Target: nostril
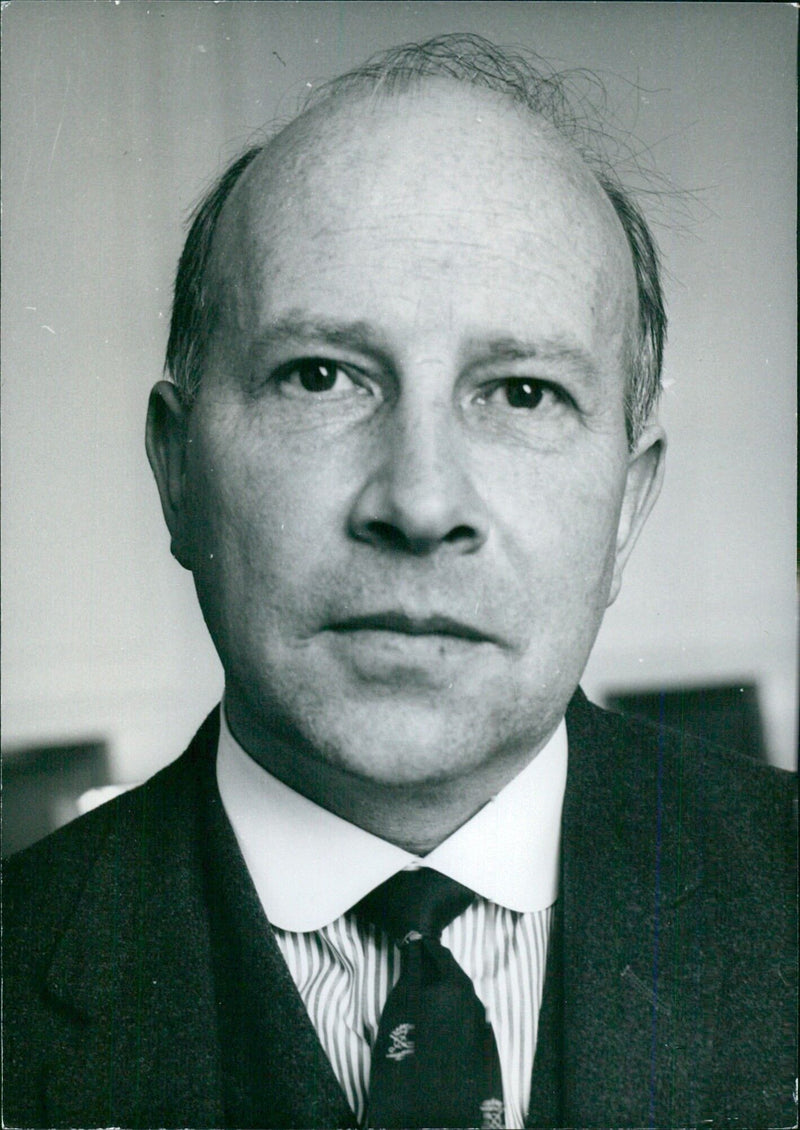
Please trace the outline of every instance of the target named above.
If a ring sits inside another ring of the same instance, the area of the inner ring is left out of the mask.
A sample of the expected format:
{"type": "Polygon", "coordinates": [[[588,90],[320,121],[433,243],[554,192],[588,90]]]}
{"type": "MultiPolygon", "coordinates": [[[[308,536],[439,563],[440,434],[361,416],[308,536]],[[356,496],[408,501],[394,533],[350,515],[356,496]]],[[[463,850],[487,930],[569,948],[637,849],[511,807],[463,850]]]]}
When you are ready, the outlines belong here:
{"type": "Polygon", "coordinates": [[[448,543],[451,543],[475,539],[477,535],[476,530],[469,526],[465,525],[458,525],[448,532],[442,540],[448,543]]]}
{"type": "Polygon", "coordinates": [[[403,531],[393,524],[376,519],[367,523],[365,527],[369,538],[375,544],[392,549],[406,549],[409,541],[403,531]]]}
{"type": "Polygon", "coordinates": [[[472,543],[480,540],[480,536],[473,526],[465,524],[456,525],[441,537],[437,534],[412,533],[405,530],[400,526],[380,519],[374,519],[364,524],[362,537],[376,546],[386,549],[417,554],[430,552],[439,544],[457,544],[472,543]]]}

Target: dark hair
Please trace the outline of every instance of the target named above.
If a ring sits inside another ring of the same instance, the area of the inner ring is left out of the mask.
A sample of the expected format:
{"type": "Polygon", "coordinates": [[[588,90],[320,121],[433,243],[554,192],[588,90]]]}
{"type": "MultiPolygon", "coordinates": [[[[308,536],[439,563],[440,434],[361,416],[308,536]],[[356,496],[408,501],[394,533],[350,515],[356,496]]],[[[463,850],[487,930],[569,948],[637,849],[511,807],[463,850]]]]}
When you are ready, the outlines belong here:
{"type": "MultiPolygon", "coordinates": [[[[546,120],[569,142],[595,174],[615,210],[625,232],[631,252],[638,292],[638,320],[636,341],[632,343],[626,397],[626,424],[629,443],[633,446],[656,405],[661,388],[661,372],[667,321],[660,278],[660,263],[656,244],[639,206],[615,174],[612,162],[605,156],[603,130],[575,108],[567,90],[569,76],[547,71],[545,63],[518,52],[499,48],[478,35],[452,34],[383,51],[357,68],[322,85],[307,97],[301,112],[354,95],[389,95],[409,90],[428,78],[442,77],[490,90],[546,120]]],[[[165,367],[187,405],[194,399],[202,376],[207,345],[214,328],[216,310],[208,279],[208,267],[217,223],[225,202],[247,167],[269,142],[251,148],[229,165],[195,209],[177,271],[165,367]]]]}

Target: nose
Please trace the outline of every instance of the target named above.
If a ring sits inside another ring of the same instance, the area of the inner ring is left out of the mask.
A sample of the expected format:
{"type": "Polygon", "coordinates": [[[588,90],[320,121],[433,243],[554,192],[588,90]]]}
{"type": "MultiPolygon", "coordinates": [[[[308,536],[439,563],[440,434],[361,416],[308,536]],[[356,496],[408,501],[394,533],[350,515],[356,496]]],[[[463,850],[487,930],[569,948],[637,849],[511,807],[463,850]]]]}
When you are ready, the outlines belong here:
{"type": "Polygon", "coordinates": [[[460,553],[476,552],[488,537],[488,511],[468,472],[468,454],[463,436],[459,436],[457,423],[446,408],[412,412],[397,403],[379,438],[380,450],[375,466],[355,500],[350,516],[350,532],[356,539],[382,549],[390,549],[417,555],[428,555],[444,547],[460,553]]]}

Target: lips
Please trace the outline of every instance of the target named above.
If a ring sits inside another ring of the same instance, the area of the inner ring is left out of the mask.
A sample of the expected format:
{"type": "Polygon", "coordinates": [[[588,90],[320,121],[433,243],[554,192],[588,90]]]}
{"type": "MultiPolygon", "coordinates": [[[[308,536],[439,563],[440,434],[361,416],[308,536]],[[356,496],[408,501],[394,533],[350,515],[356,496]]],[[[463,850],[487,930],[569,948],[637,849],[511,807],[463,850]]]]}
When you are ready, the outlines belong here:
{"type": "Polygon", "coordinates": [[[381,631],[416,637],[430,636],[455,638],[477,643],[497,641],[493,637],[471,625],[447,616],[437,615],[418,617],[395,611],[386,611],[345,618],[330,625],[332,631],[343,633],[372,632],[381,631]]]}

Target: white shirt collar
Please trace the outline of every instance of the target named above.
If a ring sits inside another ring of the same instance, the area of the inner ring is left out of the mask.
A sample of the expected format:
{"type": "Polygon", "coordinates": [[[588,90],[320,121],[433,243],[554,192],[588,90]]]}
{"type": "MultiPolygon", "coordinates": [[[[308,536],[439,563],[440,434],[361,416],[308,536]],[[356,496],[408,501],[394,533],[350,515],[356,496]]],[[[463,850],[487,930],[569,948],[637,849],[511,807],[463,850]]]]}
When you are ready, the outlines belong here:
{"type": "Polygon", "coordinates": [[[232,736],[222,706],[220,710],[220,733],[217,763],[217,778],[222,801],[268,919],[279,928],[298,932],[315,931],[335,920],[375,887],[405,867],[422,865],[434,868],[491,901],[517,911],[535,911],[551,906],[557,896],[561,814],[567,771],[567,740],[564,719],[536,757],[474,816],[422,859],[335,815],[285,785],[252,759],[232,736]]]}

